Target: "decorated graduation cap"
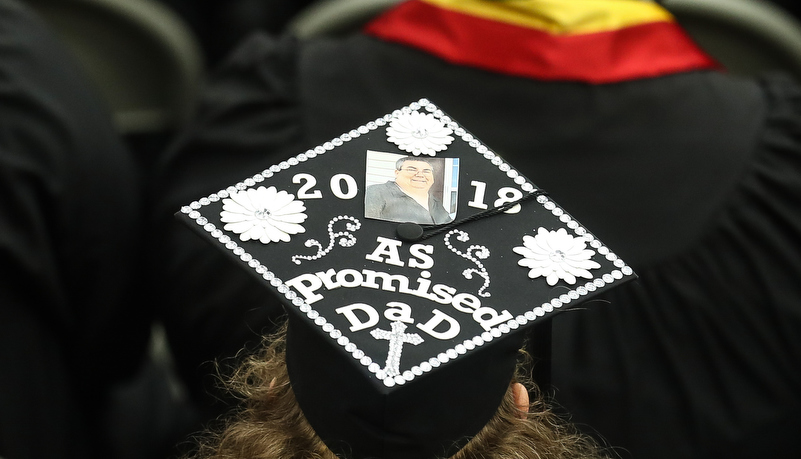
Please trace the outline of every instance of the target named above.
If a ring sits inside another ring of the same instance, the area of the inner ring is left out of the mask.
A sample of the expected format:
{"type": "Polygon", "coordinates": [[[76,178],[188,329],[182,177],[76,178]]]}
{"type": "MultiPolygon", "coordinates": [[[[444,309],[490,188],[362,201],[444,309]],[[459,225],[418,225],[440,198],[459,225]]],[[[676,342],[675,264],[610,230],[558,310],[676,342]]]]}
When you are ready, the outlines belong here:
{"type": "Polygon", "coordinates": [[[428,458],[452,456],[491,419],[509,386],[526,330],[554,314],[634,277],[632,270],[596,237],[529,180],[432,103],[424,98],[312,148],[185,206],[177,215],[237,261],[283,301],[288,314],[287,367],[297,401],[314,430],[332,451],[346,458],[428,458]]]}

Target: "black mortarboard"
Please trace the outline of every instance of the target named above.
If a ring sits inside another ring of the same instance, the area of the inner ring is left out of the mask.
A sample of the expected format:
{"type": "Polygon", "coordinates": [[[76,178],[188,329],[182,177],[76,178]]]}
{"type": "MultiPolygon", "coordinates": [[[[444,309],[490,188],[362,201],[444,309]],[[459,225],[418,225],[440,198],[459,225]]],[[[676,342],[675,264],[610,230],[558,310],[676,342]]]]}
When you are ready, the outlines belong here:
{"type": "Polygon", "coordinates": [[[284,302],[289,318],[287,362],[291,383],[300,407],[315,430],[332,451],[347,458],[429,458],[451,456],[487,423],[499,406],[511,380],[525,329],[558,311],[573,306],[634,277],[631,269],[597,238],[516,169],[427,100],[422,99],[299,154],[181,208],[180,217],[260,279],[284,302]]]}

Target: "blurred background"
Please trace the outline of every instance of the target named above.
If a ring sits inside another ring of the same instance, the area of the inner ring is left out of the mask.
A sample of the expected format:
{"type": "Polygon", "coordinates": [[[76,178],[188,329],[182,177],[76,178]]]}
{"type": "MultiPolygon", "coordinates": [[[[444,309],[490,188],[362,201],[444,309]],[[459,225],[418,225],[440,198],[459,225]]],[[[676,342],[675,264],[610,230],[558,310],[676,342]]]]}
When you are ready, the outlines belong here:
{"type": "MultiPolygon", "coordinates": [[[[143,182],[147,183],[150,167],[190,117],[205,80],[239,42],[255,31],[277,35],[287,33],[306,39],[323,36],[339,36],[357,30],[360,25],[396,1],[366,0],[333,1],[291,0],[24,0],[47,24],[73,54],[111,111],[113,125],[136,159],[143,182]]],[[[664,4],[699,43],[734,75],[752,76],[779,69],[801,79],[801,8],[798,2],[789,0],[664,0],[664,4]]],[[[181,445],[204,420],[175,373],[164,332],[156,319],[148,324],[150,333],[146,356],[127,379],[115,384],[105,424],[113,459],[160,459],[178,454],[181,445]]]]}

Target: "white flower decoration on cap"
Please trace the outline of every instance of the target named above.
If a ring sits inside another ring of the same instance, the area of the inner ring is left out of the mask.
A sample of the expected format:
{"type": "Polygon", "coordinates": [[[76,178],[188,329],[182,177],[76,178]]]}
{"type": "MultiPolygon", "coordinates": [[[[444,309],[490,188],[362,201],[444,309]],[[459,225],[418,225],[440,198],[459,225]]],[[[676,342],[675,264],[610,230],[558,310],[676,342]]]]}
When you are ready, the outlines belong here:
{"type": "Polygon", "coordinates": [[[590,259],[596,252],[586,248],[585,238],[576,238],[568,234],[564,227],[552,232],[540,226],[536,236],[523,235],[523,246],[514,247],[513,251],[525,257],[518,261],[518,265],[530,268],[528,275],[530,278],[545,277],[549,285],[554,286],[561,278],[571,285],[576,283],[576,277],[592,279],[590,269],[600,268],[600,264],[590,259]]]}
{"type": "Polygon", "coordinates": [[[399,148],[416,156],[423,154],[433,156],[439,151],[445,150],[454,139],[451,135],[453,131],[432,115],[414,111],[408,114],[402,114],[392,121],[386,130],[388,141],[395,143],[399,148]]]}
{"type": "Polygon", "coordinates": [[[306,220],[305,207],[304,203],[285,191],[279,191],[273,186],[267,188],[261,186],[256,189],[250,188],[246,190],[232,193],[229,198],[223,200],[223,209],[220,214],[222,222],[226,223],[224,229],[239,234],[241,241],[258,240],[265,244],[271,242],[290,242],[290,235],[305,232],[305,228],[300,224],[306,220]]]}

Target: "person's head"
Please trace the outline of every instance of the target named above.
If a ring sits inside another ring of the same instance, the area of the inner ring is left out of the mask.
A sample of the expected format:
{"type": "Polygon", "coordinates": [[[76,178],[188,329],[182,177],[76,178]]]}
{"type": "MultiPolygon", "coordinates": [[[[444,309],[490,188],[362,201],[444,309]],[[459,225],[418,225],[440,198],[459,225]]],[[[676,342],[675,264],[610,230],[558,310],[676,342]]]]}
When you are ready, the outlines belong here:
{"type": "MultiPolygon", "coordinates": [[[[229,380],[227,385],[243,402],[240,410],[219,429],[203,438],[198,453],[198,458],[255,459],[285,459],[303,457],[325,459],[338,458],[316,434],[297,402],[291,385],[285,357],[286,344],[285,328],[268,339],[269,343],[261,354],[248,358],[229,380]]],[[[577,458],[588,459],[605,457],[596,443],[552,412],[539,394],[536,385],[524,376],[520,366],[495,414],[478,434],[454,455],[452,459],[520,459],[577,458]],[[529,391],[533,396],[533,402],[529,404],[529,391]]]]}
{"type": "Polygon", "coordinates": [[[406,156],[396,161],[395,170],[395,181],[402,189],[408,193],[428,193],[431,187],[434,183],[434,169],[432,164],[428,161],[419,157],[406,156]]]}

